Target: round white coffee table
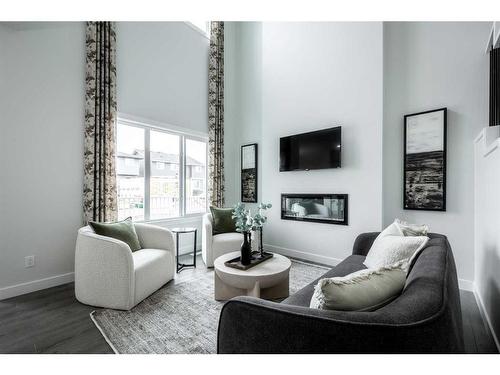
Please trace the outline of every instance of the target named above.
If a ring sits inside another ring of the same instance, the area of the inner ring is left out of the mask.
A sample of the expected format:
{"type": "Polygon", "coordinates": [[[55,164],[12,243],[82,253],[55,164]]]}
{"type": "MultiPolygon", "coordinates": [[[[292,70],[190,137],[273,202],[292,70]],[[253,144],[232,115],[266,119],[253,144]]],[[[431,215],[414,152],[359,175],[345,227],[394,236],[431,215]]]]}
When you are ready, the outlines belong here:
{"type": "Polygon", "coordinates": [[[284,298],[289,295],[289,273],[291,265],[291,261],[285,257],[275,253],[273,257],[247,270],[241,270],[225,266],[225,262],[239,256],[241,252],[237,251],[220,256],[214,261],[215,295],[215,300],[227,300],[236,296],[247,295],[260,298],[271,299],[284,298]]]}

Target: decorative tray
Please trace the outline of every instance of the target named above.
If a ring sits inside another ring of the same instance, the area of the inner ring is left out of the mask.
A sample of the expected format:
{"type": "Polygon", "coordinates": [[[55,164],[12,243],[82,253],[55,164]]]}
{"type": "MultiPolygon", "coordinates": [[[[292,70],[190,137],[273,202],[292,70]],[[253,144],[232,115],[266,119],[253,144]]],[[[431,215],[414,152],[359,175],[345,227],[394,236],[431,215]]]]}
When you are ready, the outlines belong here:
{"type": "Polygon", "coordinates": [[[255,250],[252,254],[251,263],[247,265],[245,265],[241,264],[240,259],[241,257],[239,256],[235,258],[229,260],[224,263],[227,267],[229,267],[241,270],[247,270],[273,257],[273,253],[264,252],[262,257],[260,256],[260,252],[255,250]]]}

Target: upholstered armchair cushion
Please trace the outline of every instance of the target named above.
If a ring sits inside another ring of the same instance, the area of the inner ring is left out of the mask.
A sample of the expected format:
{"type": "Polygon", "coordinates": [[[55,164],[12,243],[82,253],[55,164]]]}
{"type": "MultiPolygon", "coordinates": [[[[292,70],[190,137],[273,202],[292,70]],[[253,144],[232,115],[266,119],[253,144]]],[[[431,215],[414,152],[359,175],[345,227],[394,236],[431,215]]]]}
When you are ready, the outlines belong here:
{"type": "Polygon", "coordinates": [[[214,267],[214,260],[221,255],[239,250],[243,241],[243,234],[236,232],[217,234],[213,234],[213,219],[212,214],[208,213],[203,216],[202,231],[202,258],[207,267],[214,267]]]}
{"type": "Polygon", "coordinates": [[[228,253],[241,250],[240,249],[243,241],[243,237],[241,233],[226,233],[215,235],[213,237],[212,246],[213,258],[214,260],[220,256],[228,253]]]}
{"type": "Polygon", "coordinates": [[[140,302],[165,284],[174,277],[174,270],[175,260],[173,252],[166,251],[162,249],[156,249],[146,248],[133,253],[134,268],[135,274],[135,284],[134,305],[140,302]]]}
{"type": "MultiPolygon", "coordinates": [[[[213,224],[212,214],[208,213],[203,216],[202,229],[202,258],[207,267],[213,267],[215,259],[220,256],[232,252],[239,251],[243,240],[243,234],[236,232],[217,234],[213,234],[212,228],[213,224]]],[[[251,237],[252,239],[252,251],[256,251],[258,248],[258,236],[256,232],[253,232],[251,237]]]]}

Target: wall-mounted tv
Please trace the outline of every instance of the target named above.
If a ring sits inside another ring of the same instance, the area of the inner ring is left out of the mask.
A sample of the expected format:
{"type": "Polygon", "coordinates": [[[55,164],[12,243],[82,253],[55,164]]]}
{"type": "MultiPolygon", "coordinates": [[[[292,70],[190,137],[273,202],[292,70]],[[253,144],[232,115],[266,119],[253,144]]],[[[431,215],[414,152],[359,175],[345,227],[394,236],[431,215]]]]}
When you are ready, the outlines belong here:
{"type": "Polygon", "coordinates": [[[280,138],[280,172],[287,171],[294,171],[320,169],[337,168],[341,168],[341,126],[289,136],[280,138]]]}

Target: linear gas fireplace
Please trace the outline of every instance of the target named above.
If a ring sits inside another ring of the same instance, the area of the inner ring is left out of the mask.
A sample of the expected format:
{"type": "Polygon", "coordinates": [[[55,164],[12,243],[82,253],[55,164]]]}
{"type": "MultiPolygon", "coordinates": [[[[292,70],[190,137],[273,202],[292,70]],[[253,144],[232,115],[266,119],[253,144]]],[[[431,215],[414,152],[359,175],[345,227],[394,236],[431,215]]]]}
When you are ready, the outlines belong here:
{"type": "Polygon", "coordinates": [[[281,194],[281,219],[286,220],[306,221],[333,224],[348,225],[348,194],[281,194]]]}

